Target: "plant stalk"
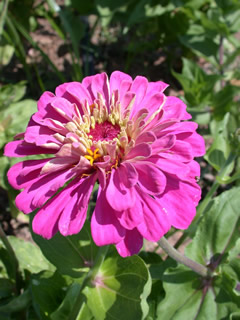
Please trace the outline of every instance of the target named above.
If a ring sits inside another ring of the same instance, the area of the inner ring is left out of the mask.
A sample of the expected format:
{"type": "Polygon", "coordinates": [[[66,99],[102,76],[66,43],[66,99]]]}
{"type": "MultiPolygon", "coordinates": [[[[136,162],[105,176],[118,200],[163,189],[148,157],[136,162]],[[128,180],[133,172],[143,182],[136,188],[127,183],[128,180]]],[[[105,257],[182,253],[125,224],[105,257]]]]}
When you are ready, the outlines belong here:
{"type": "Polygon", "coordinates": [[[83,301],[82,292],[88,282],[95,277],[99,269],[104,261],[108,251],[109,246],[101,246],[103,247],[99,247],[98,254],[97,254],[93,268],[89,270],[89,271],[84,278],[80,288],[80,290],[73,307],[70,314],[68,318],[68,320],[76,320],[83,301]]]}
{"type": "Polygon", "coordinates": [[[192,260],[178,252],[167,240],[165,237],[162,237],[158,242],[158,243],[165,252],[172,258],[178,262],[185,265],[203,277],[207,277],[210,276],[211,271],[204,266],[192,260]]]}

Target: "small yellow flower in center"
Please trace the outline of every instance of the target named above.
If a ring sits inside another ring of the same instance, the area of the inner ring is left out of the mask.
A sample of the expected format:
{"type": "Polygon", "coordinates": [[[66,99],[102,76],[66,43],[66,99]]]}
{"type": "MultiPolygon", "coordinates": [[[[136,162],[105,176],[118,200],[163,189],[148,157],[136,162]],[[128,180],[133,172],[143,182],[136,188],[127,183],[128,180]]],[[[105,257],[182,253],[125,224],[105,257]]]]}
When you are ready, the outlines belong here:
{"type": "Polygon", "coordinates": [[[100,148],[96,148],[93,152],[91,149],[87,149],[88,155],[83,156],[90,161],[91,166],[93,166],[93,162],[102,156],[102,155],[98,153],[99,149],[100,148]]]}

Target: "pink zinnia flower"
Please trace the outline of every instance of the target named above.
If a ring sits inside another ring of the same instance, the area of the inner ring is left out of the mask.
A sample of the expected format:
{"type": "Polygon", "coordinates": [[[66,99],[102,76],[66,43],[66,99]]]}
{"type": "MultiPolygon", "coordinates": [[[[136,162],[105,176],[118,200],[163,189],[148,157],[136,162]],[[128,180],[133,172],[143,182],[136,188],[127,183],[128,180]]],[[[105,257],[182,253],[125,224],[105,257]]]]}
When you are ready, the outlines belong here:
{"type": "Polygon", "coordinates": [[[65,236],[79,233],[85,221],[89,200],[94,184],[99,183],[98,196],[95,209],[91,218],[91,230],[93,239],[98,246],[115,244],[120,255],[124,257],[136,253],[142,248],[143,238],[152,241],[158,241],[172,226],[181,229],[187,228],[194,217],[201,193],[200,187],[196,184],[196,177],[200,175],[199,164],[192,159],[205,153],[204,141],[196,132],[197,124],[193,122],[185,122],[192,117],[187,113],[185,104],[176,97],[166,97],[163,92],[167,86],[164,82],[148,82],[145,77],[139,76],[133,80],[129,75],[116,71],[110,77],[110,81],[105,73],[87,77],[81,83],[77,82],[64,83],[56,88],[56,93],[44,92],[38,103],[38,111],[32,116],[25,133],[17,135],[18,140],[8,143],[5,148],[5,156],[18,157],[40,154],[52,154],[51,157],[39,160],[29,160],[17,163],[8,172],[9,183],[16,189],[24,189],[16,198],[17,208],[27,214],[40,207],[33,221],[33,231],[49,239],[58,231],[65,236]]]}

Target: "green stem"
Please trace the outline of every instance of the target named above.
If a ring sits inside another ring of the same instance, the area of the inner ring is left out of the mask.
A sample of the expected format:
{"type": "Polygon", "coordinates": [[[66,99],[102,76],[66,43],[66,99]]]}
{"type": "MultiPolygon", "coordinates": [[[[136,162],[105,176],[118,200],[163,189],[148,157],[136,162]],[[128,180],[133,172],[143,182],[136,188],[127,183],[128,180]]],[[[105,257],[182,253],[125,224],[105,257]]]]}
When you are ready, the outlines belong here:
{"type": "Polygon", "coordinates": [[[158,242],[158,243],[167,254],[172,258],[178,262],[188,267],[203,277],[206,277],[210,275],[210,270],[208,269],[204,266],[188,258],[180,253],[169,243],[165,237],[162,237],[158,242]]]}
{"type": "Polygon", "coordinates": [[[82,292],[82,291],[89,281],[95,277],[105,258],[107,254],[109,246],[101,246],[103,247],[99,247],[98,254],[97,254],[93,268],[88,272],[84,278],[80,288],[80,290],[70,314],[68,318],[68,320],[76,320],[77,317],[83,301],[82,292]]]}
{"type": "Polygon", "coordinates": [[[0,238],[2,241],[9,255],[11,261],[12,261],[14,268],[15,277],[17,293],[20,293],[20,286],[19,282],[20,282],[19,264],[14,251],[2,227],[0,223],[0,238]]]}

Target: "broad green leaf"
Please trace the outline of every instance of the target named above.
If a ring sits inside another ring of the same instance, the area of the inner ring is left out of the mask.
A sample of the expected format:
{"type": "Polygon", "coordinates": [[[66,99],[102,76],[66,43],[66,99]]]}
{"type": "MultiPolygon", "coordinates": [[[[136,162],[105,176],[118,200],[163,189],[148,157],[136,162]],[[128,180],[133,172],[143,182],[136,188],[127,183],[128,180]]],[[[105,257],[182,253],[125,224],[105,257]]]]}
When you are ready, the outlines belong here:
{"type": "MultiPolygon", "coordinates": [[[[75,303],[76,299],[80,292],[81,286],[80,284],[75,282],[69,287],[66,295],[64,299],[61,304],[56,311],[51,314],[51,319],[54,320],[69,320],[69,315],[72,310],[75,303]]],[[[84,296],[82,296],[82,304],[76,320],[92,320],[93,318],[92,314],[86,304],[85,300],[86,300],[84,296]]]]}
{"type": "Polygon", "coordinates": [[[121,320],[144,319],[148,312],[148,306],[146,300],[150,292],[151,285],[151,281],[147,267],[142,260],[138,256],[134,256],[124,259],[116,255],[110,256],[104,261],[94,279],[91,280],[91,285],[86,287],[83,292],[87,299],[87,304],[93,315],[96,320],[101,320],[116,319],[121,320]]]}
{"type": "Polygon", "coordinates": [[[214,257],[219,259],[219,253],[223,257],[224,252],[233,246],[238,235],[236,229],[239,222],[240,213],[239,209],[240,205],[240,196],[239,198],[240,188],[236,187],[224,192],[213,200],[213,204],[210,210],[204,215],[203,219],[198,227],[196,234],[192,242],[188,246],[185,251],[186,255],[193,260],[205,265],[207,263],[213,262],[214,257]]]}
{"type": "MultiPolygon", "coordinates": [[[[211,146],[207,151],[206,155],[203,157],[218,171],[220,171],[226,164],[226,162],[231,151],[230,138],[229,140],[230,133],[229,126],[230,128],[231,118],[229,113],[227,113],[222,121],[212,121],[211,124],[211,130],[213,134],[214,140],[213,144],[211,146]]],[[[227,163],[227,168],[225,168],[225,175],[226,175],[230,174],[233,168],[234,164],[233,162],[228,164],[227,163]]]]}
{"type": "Polygon", "coordinates": [[[226,85],[223,89],[218,92],[213,96],[212,105],[214,109],[214,117],[218,120],[222,120],[226,113],[230,111],[232,110],[230,109],[236,109],[236,104],[234,101],[235,95],[236,97],[239,93],[239,87],[231,85],[226,85]]]}
{"type": "MultiPolygon", "coordinates": [[[[158,305],[157,312],[157,320],[165,319],[172,320],[189,319],[187,320],[199,319],[197,316],[199,312],[199,308],[201,303],[202,291],[200,290],[201,284],[199,277],[197,274],[183,266],[179,266],[176,268],[170,268],[165,271],[163,275],[163,286],[165,290],[166,295],[163,301],[158,305]]],[[[209,319],[215,319],[214,317],[209,319]]]]}
{"type": "Polygon", "coordinates": [[[3,319],[1,318],[2,314],[4,316],[9,313],[10,314],[18,312],[27,308],[31,301],[31,295],[29,289],[25,291],[22,294],[17,297],[16,297],[11,300],[7,304],[0,306],[0,319],[3,319]]]}
{"type": "Polygon", "coordinates": [[[8,107],[11,104],[15,102],[18,102],[24,95],[26,91],[26,85],[24,81],[22,81],[18,83],[13,85],[14,84],[9,84],[1,87],[0,90],[0,110],[4,110],[3,109],[8,107]]]}
{"type": "MultiPolygon", "coordinates": [[[[34,240],[40,248],[42,252],[49,261],[54,265],[55,265],[60,273],[68,275],[72,277],[77,278],[81,277],[82,273],[85,272],[88,267],[92,265],[97,251],[97,247],[94,243],[91,237],[90,224],[86,221],[84,226],[80,233],[76,235],[70,236],[65,237],[58,233],[50,240],[45,239],[38,235],[32,232],[32,236],[34,240]]],[[[33,218],[33,213],[30,217],[33,218]]]]}
{"type": "Polygon", "coordinates": [[[9,119],[10,124],[6,127],[5,132],[6,136],[12,139],[12,137],[18,133],[25,131],[27,125],[33,113],[37,112],[36,101],[28,99],[15,103],[11,104],[7,109],[3,111],[1,116],[5,119],[9,119]]]}
{"type": "Polygon", "coordinates": [[[31,292],[33,301],[33,305],[37,314],[40,314],[43,319],[49,316],[52,312],[58,308],[64,298],[67,289],[67,285],[66,281],[60,274],[56,272],[54,273],[50,271],[43,271],[38,274],[33,274],[31,277],[31,292]]]}
{"type": "Polygon", "coordinates": [[[13,282],[8,279],[0,278],[0,299],[8,297],[14,294],[14,292],[15,286],[13,282]]]}
{"type": "Polygon", "coordinates": [[[14,53],[14,47],[8,44],[0,46],[0,67],[1,65],[3,66],[8,65],[14,53]]]}
{"type": "MultiPolygon", "coordinates": [[[[33,244],[13,236],[9,236],[8,239],[12,247],[19,262],[19,267],[21,271],[27,270],[32,273],[36,273],[41,271],[50,269],[53,270],[54,268],[44,257],[41,252],[40,249],[33,244]]],[[[5,249],[1,240],[0,241],[0,256],[3,255],[6,250],[5,249]]],[[[9,260],[8,265],[8,267],[10,262],[9,260]]],[[[7,260],[7,256],[5,254],[6,258],[7,260]]]]}

